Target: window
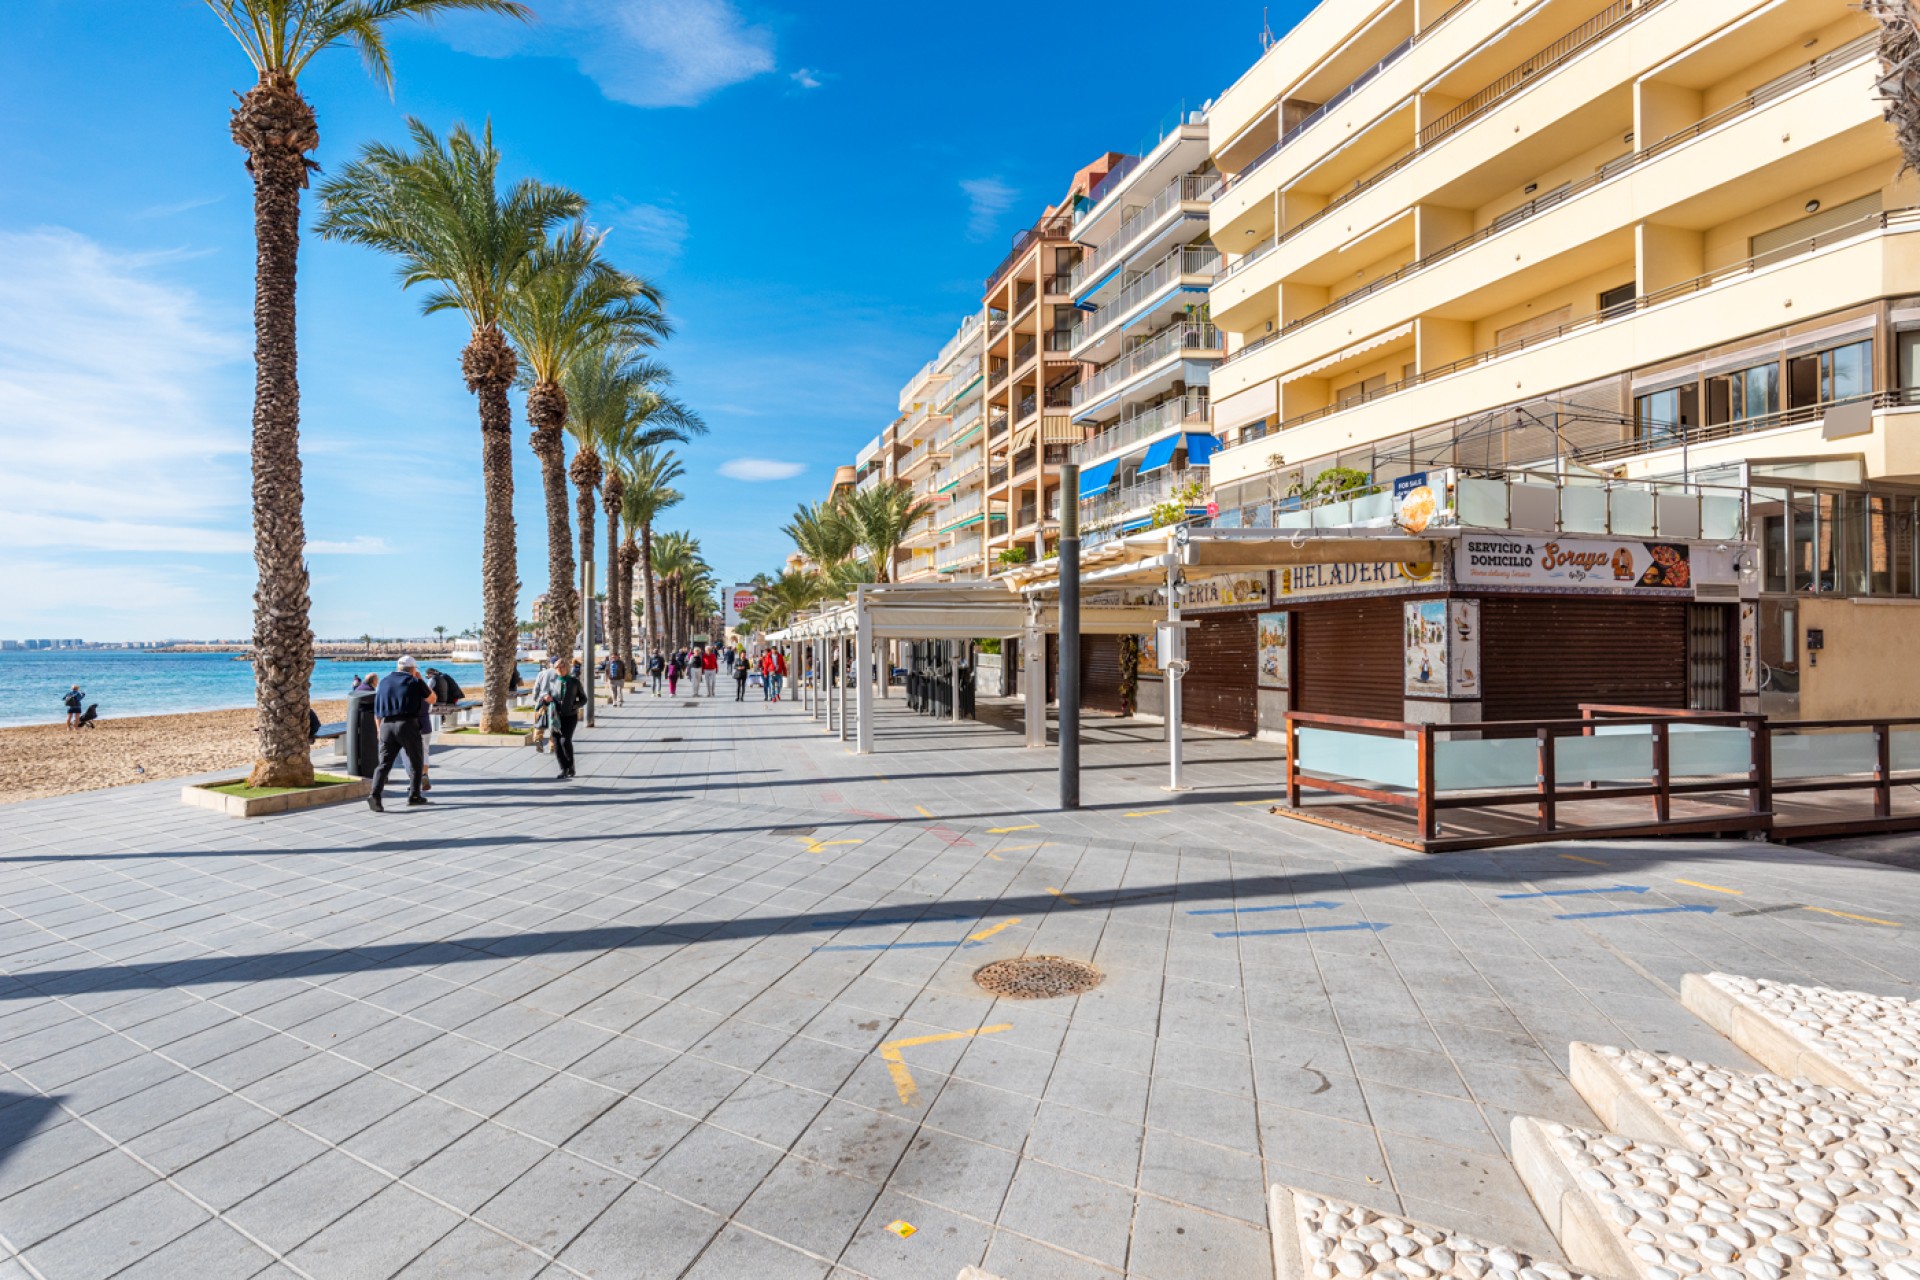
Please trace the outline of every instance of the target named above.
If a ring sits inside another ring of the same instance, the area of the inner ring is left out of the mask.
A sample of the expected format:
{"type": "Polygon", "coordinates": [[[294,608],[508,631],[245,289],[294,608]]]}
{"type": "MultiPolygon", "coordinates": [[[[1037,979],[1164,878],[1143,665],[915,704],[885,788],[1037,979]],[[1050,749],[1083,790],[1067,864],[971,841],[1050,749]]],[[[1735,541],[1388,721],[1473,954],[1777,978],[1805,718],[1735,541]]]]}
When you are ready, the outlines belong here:
{"type": "Polygon", "coordinates": [[[1920,388],[1920,329],[1900,332],[1897,336],[1897,383],[1902,390],[1920,388]]]}
{"type": "Polygon", "coordinates": [[[1779,411],[1779,364],[1769,363],[1710,377],[1706,381],[1705,423],[1712,424],[1738,422],[1771,415],[1779,411]]]}
{"type": "Polygon", "coordinates": [[[1790,408],[1800,408],[1870,395],[1873,389],[1872,341],[1868,339],[1794,357],[1788,360],[1788,404],[1790,408]]]}
{"type": "Polygon", "coordinates": [[[1698,423],[1698,383],[1689,383],[1637,397],[1635,401],[1636,436],[1641,440],[1655,445],[1679,441],[1686,430],[1698,423]]]}
{"type": "Polygon", "coordinates": [[[1636,295],[1636,282],[1630,281],[1605,291],[1599,295],[1599,312],[1603,318],[1612,318],[1632,311],[1636,295]]]}

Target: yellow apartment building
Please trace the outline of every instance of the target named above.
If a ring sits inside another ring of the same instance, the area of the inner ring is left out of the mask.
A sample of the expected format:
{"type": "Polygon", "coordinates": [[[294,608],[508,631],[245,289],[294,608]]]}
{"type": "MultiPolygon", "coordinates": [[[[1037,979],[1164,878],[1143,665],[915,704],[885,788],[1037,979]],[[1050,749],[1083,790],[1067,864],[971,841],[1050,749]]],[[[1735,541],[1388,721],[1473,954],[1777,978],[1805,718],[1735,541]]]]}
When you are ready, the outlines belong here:
{"type": "Polygon", "coordinates": [[[1209,299],[1227,350],[1211,376],[1212,480],[1217,526],[1287,525],[1302,493],[1337,466],[1381,487],[1408,476],[1550,477],[1543,503],[1513,501],[1494,522],[1551,534],[1575,529],[1566,495],[1583,483],[1717,485],[1742,495],[1758,587],[1759,709],[1807,718],[1886,713],[1891,699],[1920,711],[1920,681],[1910,660],[1920,583],[1914,538],[1920,455],[1920,181],[1902,166],[1879,100],[1875,24],[1842,0],[1324,0],[1209,107],[1209,147],[1221,184],[1209,207],[1209,236],[1225,260],[1209,299]]]}
{"type": "Polygon", "coordinates": [[[969,314],[935,360],[940,380],[934,399],[934,410],[940,424],[935,467],[927,482],[929,499],[935,503],[935,571],[945,580],[985,577],[986,540],[990,533],[1004,532],[1004,512],[997,523],[988,517],[985,499],[984,351],[986,326],[981,312],[969,314]]]}

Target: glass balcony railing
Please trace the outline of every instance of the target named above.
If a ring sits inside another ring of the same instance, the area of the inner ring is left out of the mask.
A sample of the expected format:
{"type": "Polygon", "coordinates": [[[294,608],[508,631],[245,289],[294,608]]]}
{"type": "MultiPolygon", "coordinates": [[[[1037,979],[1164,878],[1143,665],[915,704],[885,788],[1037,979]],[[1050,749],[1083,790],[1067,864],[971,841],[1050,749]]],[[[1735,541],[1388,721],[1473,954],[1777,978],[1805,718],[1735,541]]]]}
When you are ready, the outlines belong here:
{"type": "Polygon", "coordinates": [[[1205,390],[1189,390],[1182,395],[1137,413],[1091,439],[1072,446],[1072,461],[1082,463],[1151,438],[1177,426],[1207,423],[1210,398],[1205,390]]]}
{"type": "Polygon", "coordinates": [[[1189,351],[1218,351],[1222,349],[1223,333],[1214,324],[1181,322],[1143,340],[1073,388],[1072,407],[1078,408],[1146,369],[1167,359],[1189,351]]]}
{"type": "Polygon", "coordinates": [[[1069,288],[1076,293],[1084,282],[1094,278],[1124,257],[1144,232],[1158,223],[1168,212],[1185,203],[1209,203],[1221,187],[1221,177],[1216,173],[1182,175],[1166,186],[1145,205],[1128,210],[1113,235],[1101,244],[1090,249],[1070,273],[1069,288]]]}
{"type": "Polygon", "coordinates": [[[1209,244],[1180,246],[1126,283],[1114,300],[1084,320],[1077,320],[1069,331],[1071,346],[1078,347],[1100,336],[1118,324],[1135,308],[1157,295],[1172,288],[1187,277],[1198,276],[1210,283],[1218,271],[1221,259],[1219,251],[1209,244]]]}
{"type": "Polygon", "coordinates": [[[1208,466],[1186,467],[1180,471],[1163,470],[1146,479],[1107,493],[1083,499],[1080,504],[1083,527],[1093,527],[1122,520],[1128,516],[1176,499],[1186,499],[1188,505],[1196,506],[1204,504],[1210,483],[1208,466]]]}

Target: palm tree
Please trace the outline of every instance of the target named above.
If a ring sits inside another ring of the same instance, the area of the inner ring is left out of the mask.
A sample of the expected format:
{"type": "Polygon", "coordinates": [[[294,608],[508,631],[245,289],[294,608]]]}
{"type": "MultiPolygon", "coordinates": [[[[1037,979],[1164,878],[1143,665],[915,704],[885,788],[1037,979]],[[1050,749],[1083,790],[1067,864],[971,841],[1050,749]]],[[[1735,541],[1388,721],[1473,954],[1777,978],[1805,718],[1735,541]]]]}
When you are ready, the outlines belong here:
{"type": "Polygon", "coordinates": [[[508,732],[507,683],[516,659],[515,609],[518,587],[512,502],[511,388],[517,375],[517,359],[500,326],[506,298],[525,261],[543,245],[549,228],[583,213],[585,201],[573,192],[525,178],[503,195],[498,187],[499,157],[488,125],[478,140],[461,124],[444,141],[417,118],[408,121],[414,153],[375,143],[321,188],[322,216],[317,225],[322,236],[376,248],[400,259],[402,286],[435,285],[423,303],[423,312],[460,311],[468,320],[472,334],[461,355],[466,386],[478,397],[485,495],[483,579],[484,732],[508,732]]]}
{"type": "Polygon", "coordinates": [[[574,581],[576,569],[568,509],[564,441],[569,405],[562,381],[571,363],[610,343],[650,345],[669,334],[658,291],[645,280],[616,269],[599,256],[605,235],[577,223],[529,255],[506,300],[501,323],[519,353],[533,451],[540,462],[548,526],[549,600],[547,647],[551,653],[569,649],[578,612],[574,581]]]}
{"type": "Polygon", "coordinates": [[[743,621],[759,630],[774,630],[787,623],[798,612],[820,602],[831,589],[820,573],[810,570],[782,570],[777,577],[769,578],[763,574],[755,577],[756,597],[754,603],[743,611],[743,621]]]}
{"type": "Polygon", "coordinates": [[[898,549],[915,523],[933,511],[933,503],[914,496],[911,486],[896,480],[855,494],[845,502],[844,517],[852,529],[855,542],[866,554],[877,582],[890,583],[892,568],[898,549]]]}
{"type": "Polygon", "coordinates": [[[446,635],[448,628],[443,625],[437,625],[433,629],[440,644],[444,645],[446,635]]]}
{"type": "MultiPolygon", "coordinates": [[[[610,588],[617,588],[620,613],[627,616],[631,584],[630,575],[621,573],[620,528],[629,473],[635,458],[670,441],[684,442],[687,433],[704,433],[707,427],[697,414],[671,398],[650,387],[636,394],[629,403],[626,422],[609,442],[609,462],[602,490],[603,508],[607,517],[606,568],[610,588]]],[[[631,669],[632,659],[629,629],[623,624],[618,637],[619,654],[631,669]]]]}
{"type": "Polygon", "coordinates": [[[844,501],[836,499],[797,507],[792,521],[781,530],[791,538],[800,552],[822,570],[827,570],[852,558],[858,549],[854,527],[848,520],[844,501]]]}
{"type": "Polygon", "coordinates": [[[681,610],[683,586],[697,576],[703,565],[698,554],[697,544],[684,532],[666,532],[656,538],[654,550],[654,566],[660,582],[662,617],[667,629],[667,644],[675,646],[682,642],[681,610]]]}
{"type": "MultiPolygon", "coordinates": [[[[623,580],[629,583],[636,558],[642,573],[642,614],[649,628],[657,630],[658,621],[652,552],[652,528],[654,520],[664,511],[680,502],[684,495],[671,484],[683,475],[683,468],[672,453],[644,447],[633,452],[626,461],[626,485],[623,501],[623,514],[628,531],[623,559],[623,580]]],[[[630,607],[625,612],[626,623],[630,626],[636,610],[630,607]]],[[[657,641],[657,636],[650,630],[649,643],[657,641]]]]}
{"type": "Polygon", "coordinates": [[[392,73],[384,27],[399,18],[428,19],[448,10],[487,11],[524,19],[531,15],[517,0],[205,0],[219,21],[238,42],[258,77],[232,114],[229,135],[247,154],[246,166],[253,179],[256,250],[255,344],[256,376],[252,442],[254,551],[257,573],[252,649],[257,701],[256,752],[248,784],[257,787],[306,786],[313,782],[308,721],[313,651],[305,544],[297,366],[296,287],[301,198],[319,141],[316,115],[300,91],[299,76],[319,53],[345,44],[357,48],[372,75],[391,91],[392,73]]]}

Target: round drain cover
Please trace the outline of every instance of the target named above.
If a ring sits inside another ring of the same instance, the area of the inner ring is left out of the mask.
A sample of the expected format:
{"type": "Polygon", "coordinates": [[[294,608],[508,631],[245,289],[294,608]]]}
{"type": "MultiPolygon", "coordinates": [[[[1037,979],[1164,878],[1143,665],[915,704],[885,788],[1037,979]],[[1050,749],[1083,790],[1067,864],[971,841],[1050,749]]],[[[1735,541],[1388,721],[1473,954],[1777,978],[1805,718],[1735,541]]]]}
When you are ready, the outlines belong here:
{"type": "Polygon", "coordinates": [[[985,965],[974,974],[976,984],[996,996],[1014,999],[1041,999],[1080,994],[1097,986],[1104,976],[1092,964],[1056,956],[1026,956],[985,965]]]}

